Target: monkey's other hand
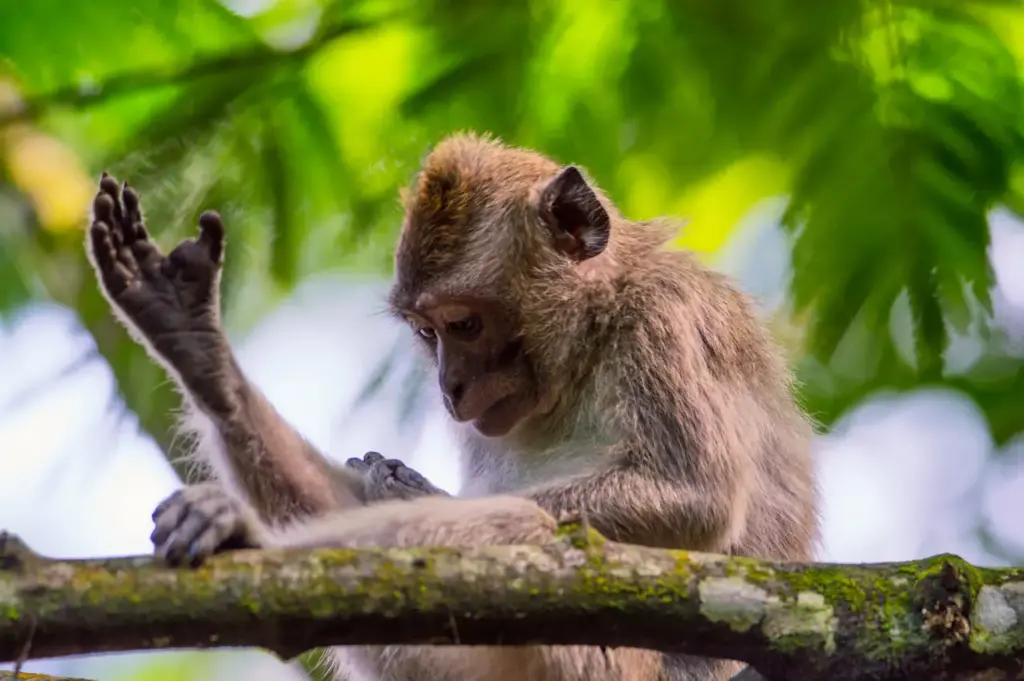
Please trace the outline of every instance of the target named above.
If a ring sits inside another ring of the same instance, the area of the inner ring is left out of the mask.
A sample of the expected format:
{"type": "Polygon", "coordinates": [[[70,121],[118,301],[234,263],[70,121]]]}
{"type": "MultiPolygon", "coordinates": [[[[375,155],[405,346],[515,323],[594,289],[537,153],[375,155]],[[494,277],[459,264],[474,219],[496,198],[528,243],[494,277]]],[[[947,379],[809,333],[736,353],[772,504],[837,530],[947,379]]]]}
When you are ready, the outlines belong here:
{"type": "Polygon", "coordinates": [[[150,342],[159,353],[175,367],[192,358],[199,347],[220,336],[218,287],[226,233],[220,218],[215,212],[207,211],[199,219],[199,238],[184,240],[166,256],[150,239],[144,223],[138,194],[126,184],[120,187],[114,178],[104,173],[93,206],[93,220],[89,233],[87,248],[101,286],[111,302],[150,342]]]}
{"type": "Polygon", "coordinates": [[[260,544],[254,519],[238,501],[228,495],[226,491],[216,483],[204,483],[179,489],[158,505],[152,515],[155,525],[151,538],[156,555],[172,566],[188,565],[197,566],[215,553],[246,548],[259,548],[260,544]]]}
{"type": "Polygon", "coordinates": [[[408,499],[431,495],[451,496],[444,491],[430,483],[426,478],[397,459],[386,459],[378,452],[368,452],[361,458],[349,458],[346,463],[347,467],[364,475],[364,497],[368,503],[385,500],[408,499]]]}

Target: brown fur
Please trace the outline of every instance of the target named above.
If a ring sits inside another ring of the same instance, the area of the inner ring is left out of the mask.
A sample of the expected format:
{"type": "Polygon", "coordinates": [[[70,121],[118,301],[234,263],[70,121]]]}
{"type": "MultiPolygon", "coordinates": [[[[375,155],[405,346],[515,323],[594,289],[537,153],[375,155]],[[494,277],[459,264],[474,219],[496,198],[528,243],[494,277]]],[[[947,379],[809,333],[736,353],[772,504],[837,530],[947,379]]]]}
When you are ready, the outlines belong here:
{"type": "MultiPolygon", "coordinates": [[[[220,379],[223,407],[214,411],[189,378],[195,357],[162,357],[196,401],[204,441],[198,452],[272,528],[262,540],[274,545],[470,545],[544,542],[552,537],[554,517],[579,514],[608,536],[621,541],[792,560],[811,559],[817,537],[816,494],[809,451],[812,429],[794,401],[787,367],[742,294],[687,254],[664,249],[672,230],[665,222],[630,222],[598,191],[598,197],[611,219],[610,241],[598,256],[570,264],[538,222],[537,197],[562,168],[548,158],[472,135],[457,135],[439,144],[426,160],[413,188],[405,194],[406,217],[397,250],[392,305],[400,313],[428,294],[501,300],[525,344],[522,370],[537,387],[535,412],[503,436],[487,438],[462,423],[454,426],[460,441],[465,496],[485,499],[420,499],[344,511],[355,503],[350,476],[339,474],[333,493],[325,484],[333,469],[259,397],[231,361],[210,375],[220,379]]],[[[652,651],[574,647],[388,647],[338,650],[344,679],[405,681],[707,681],[727,678],[740,667],[736,663],[660,654],[652,651]]]]}
{"type": "MultiPolygon", "coordinates": [[[[811,559],[817,536],[816,494],[809,451],[812,429],[792,398],[790,372],[745,298],[723,277],[704,268],[689,254],[663,248],[673,229],[664,222],[632,222],[619,215],[605,196],[597,195],[613,221],[609,243],[600,255],[571,267],[548,242],[533,207],[540,191],[562,169],[550,159],[473,135],[459,135],[442,142],[427,159],[406,202],[407,215],[397,251],[393,304],[400,309],[421,295],[502,297],[518,314],[530,362],[542,393],[558,397],[551,407],[498,440],[481,437],[468,427],[456,427],[463,442],[464,494],[512,493],[527,496],[553,515],[582,514],[604,534],[621,541],[792,560],[811,559]]],[[[513,678],[559,678],[594,653],[586,649],[535,649],[549,675],[513,678]]],[[[722,678],[728,665],[710,665],[690,659],[670,661],[660,675],[646,671],[636,678],[722,678]]],[[[656,664],[654,653],[630,652],[639,668],[656,664]]]]}

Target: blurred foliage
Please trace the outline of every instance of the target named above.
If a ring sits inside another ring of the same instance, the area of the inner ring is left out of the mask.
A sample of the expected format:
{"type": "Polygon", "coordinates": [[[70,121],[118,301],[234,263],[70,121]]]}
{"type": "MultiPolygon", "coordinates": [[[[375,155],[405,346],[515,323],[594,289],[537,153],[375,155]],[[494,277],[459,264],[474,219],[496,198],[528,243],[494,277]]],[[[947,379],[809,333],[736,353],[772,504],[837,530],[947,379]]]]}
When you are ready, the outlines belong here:
{"type": "Polygon", "coordinates": [[[1024,393],[1022,362],[991,327],[988,211],[997,204],[1024,211],[1022,60],[1024,56],[1024,12],[1017,3],[992,0],[714,0],[511,0],[499,4],[458,0],[200,0],[73,3],[35,0],[0,3],[0,304],[7,311],[47,297],[76,309],[116,376],[126,405],[167,449],[175,399],[163,377],[113,323],[85,268],[80,234],[94,178],[105,168],[143,191],[153,232],[166,244],[190,233],[200,209],[214,207],[224,214],[232,231],[224,279],[226,317],[232,331],[244,331],[306,276],[332,269],[387,274],[399,217],[396,195],[429,145],[457,128],[485,131],[585,166],[633,218],[670,214],[691,217],[679,244],[710,254],[719,248],[749,209],[766,197],[789,196],[783,226],[792,241],[792,273],[785,322],[798,330],[792,349],[809,410],[826,425],[873,390],[946,383],[975,397],[1000,443],[1024,427],[1016,397],[1024,393]],[[967,334],[984,342],[982,357],[966,370],[951,371],[947,361],[950,338],[967,334]],[[912,322],[903,342],[895,327],[902,309],[912,322]]]}
{"type": "MultiPolygon", "coordinates": [[[[396,196],[429,145],[453,130],[475,128],[585,166],[632,218],[669,214],[690,217],[679,244],[711,255],[727,241],[739,220],[763,198],[789,196],[783,225],[793,245],[790,296],[774,323],[789,342],[809,410],[826,426],[876,389],[942,384],[962,390],[982,407],[998,443],[1023,430],[1024,363],[990,322],[989,210],[998,203],[1024,214],[1022,62],[1024,58],[1024,9],[1017,3],[992,0],[631,0],[470,2],[466,0],[153,0],[0,2],[0,316],[47,298],[74,309],[116,376],[124,404],[169,453],[176,399],[164,377],[112,319],[85,266],[81,230],[100,169],[130,180],[145,196],[151,229],[165,245],[190,234],[202,208],[220,209],[231,230],[224,280],[226,318],[232,331],[242,333],[304,278],[331,269],[387,275],[399,218],[396,196]],[[966,369],[950,369],[948,346],[957,335],[977,338],[983,351],[966,369]]],[[[401,413],[407,418],[421,383],[393,351],[384,358],[364,398],[393,374],[411,387],[401,413]]]]}

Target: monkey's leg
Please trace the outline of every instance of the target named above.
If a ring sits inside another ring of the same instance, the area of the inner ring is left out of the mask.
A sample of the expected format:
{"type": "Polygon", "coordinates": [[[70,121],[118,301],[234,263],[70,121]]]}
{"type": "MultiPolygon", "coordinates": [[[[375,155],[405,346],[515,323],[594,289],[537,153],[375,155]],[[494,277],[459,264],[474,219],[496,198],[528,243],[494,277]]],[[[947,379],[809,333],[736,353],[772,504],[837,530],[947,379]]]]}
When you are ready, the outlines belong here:
{"type": "Polygon", "coordinates": [[[183,241],[166,256],[149,238],[137,193],[104,173],[93,207],[94,219],[86,246],[101,288],[121,322],[180,385],[194,414],[189,425],[200,435],[197,453],[202,463],[212,467],[215,476],[253,506],[265,522],[276,524],[361,503],[362,478],[357,473],[333,465],[290,426],[244,376],[234,357],[220,322],[219,284],[225,244],[225,229],[217,213],[205,212],[199,220],[199,237],[183,241]]]}

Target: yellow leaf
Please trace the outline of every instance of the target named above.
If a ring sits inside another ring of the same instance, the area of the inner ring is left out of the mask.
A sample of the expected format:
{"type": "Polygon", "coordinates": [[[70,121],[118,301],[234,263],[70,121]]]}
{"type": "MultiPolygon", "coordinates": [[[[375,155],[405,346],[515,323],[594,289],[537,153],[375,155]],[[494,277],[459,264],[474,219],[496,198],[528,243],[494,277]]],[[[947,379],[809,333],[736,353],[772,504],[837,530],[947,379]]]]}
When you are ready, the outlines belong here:
{"type": "Polygon", "coordinates": [[[25,125],[11,125],[0,136],[1,155],[5,158],[14,185],[29,198],[33,205],[41,226],[48,231],[58,232],[79,228],[83,223],[93,191],[93,183],[76,154],[69,148],[56,140],[25,125]]]}
{"type": "Polygon", "coordinates": [[[988,6],[974,6],[974,11],[1004,42],[1016,58],[1018,64],[1024,65],[1024,12],[1018,7],[1012,7],[1001,5],[990,5],[988,6]]]}
{"type": "MultiPolygon", "coordinates": [[[[27,123],[13,123],[0,128],[0,158],[4,159],[13,183],[32,203],[41,226],[49,231],[57,232],[77,228],[82,224],[93,190],[93,184],[77,155],[69,148],[55,139],[36,130],[27,123]]],[[[14,84],[8,80],[0,79],[0,111],[14,111],[21,105],[21,99],[14,84]]]]}

